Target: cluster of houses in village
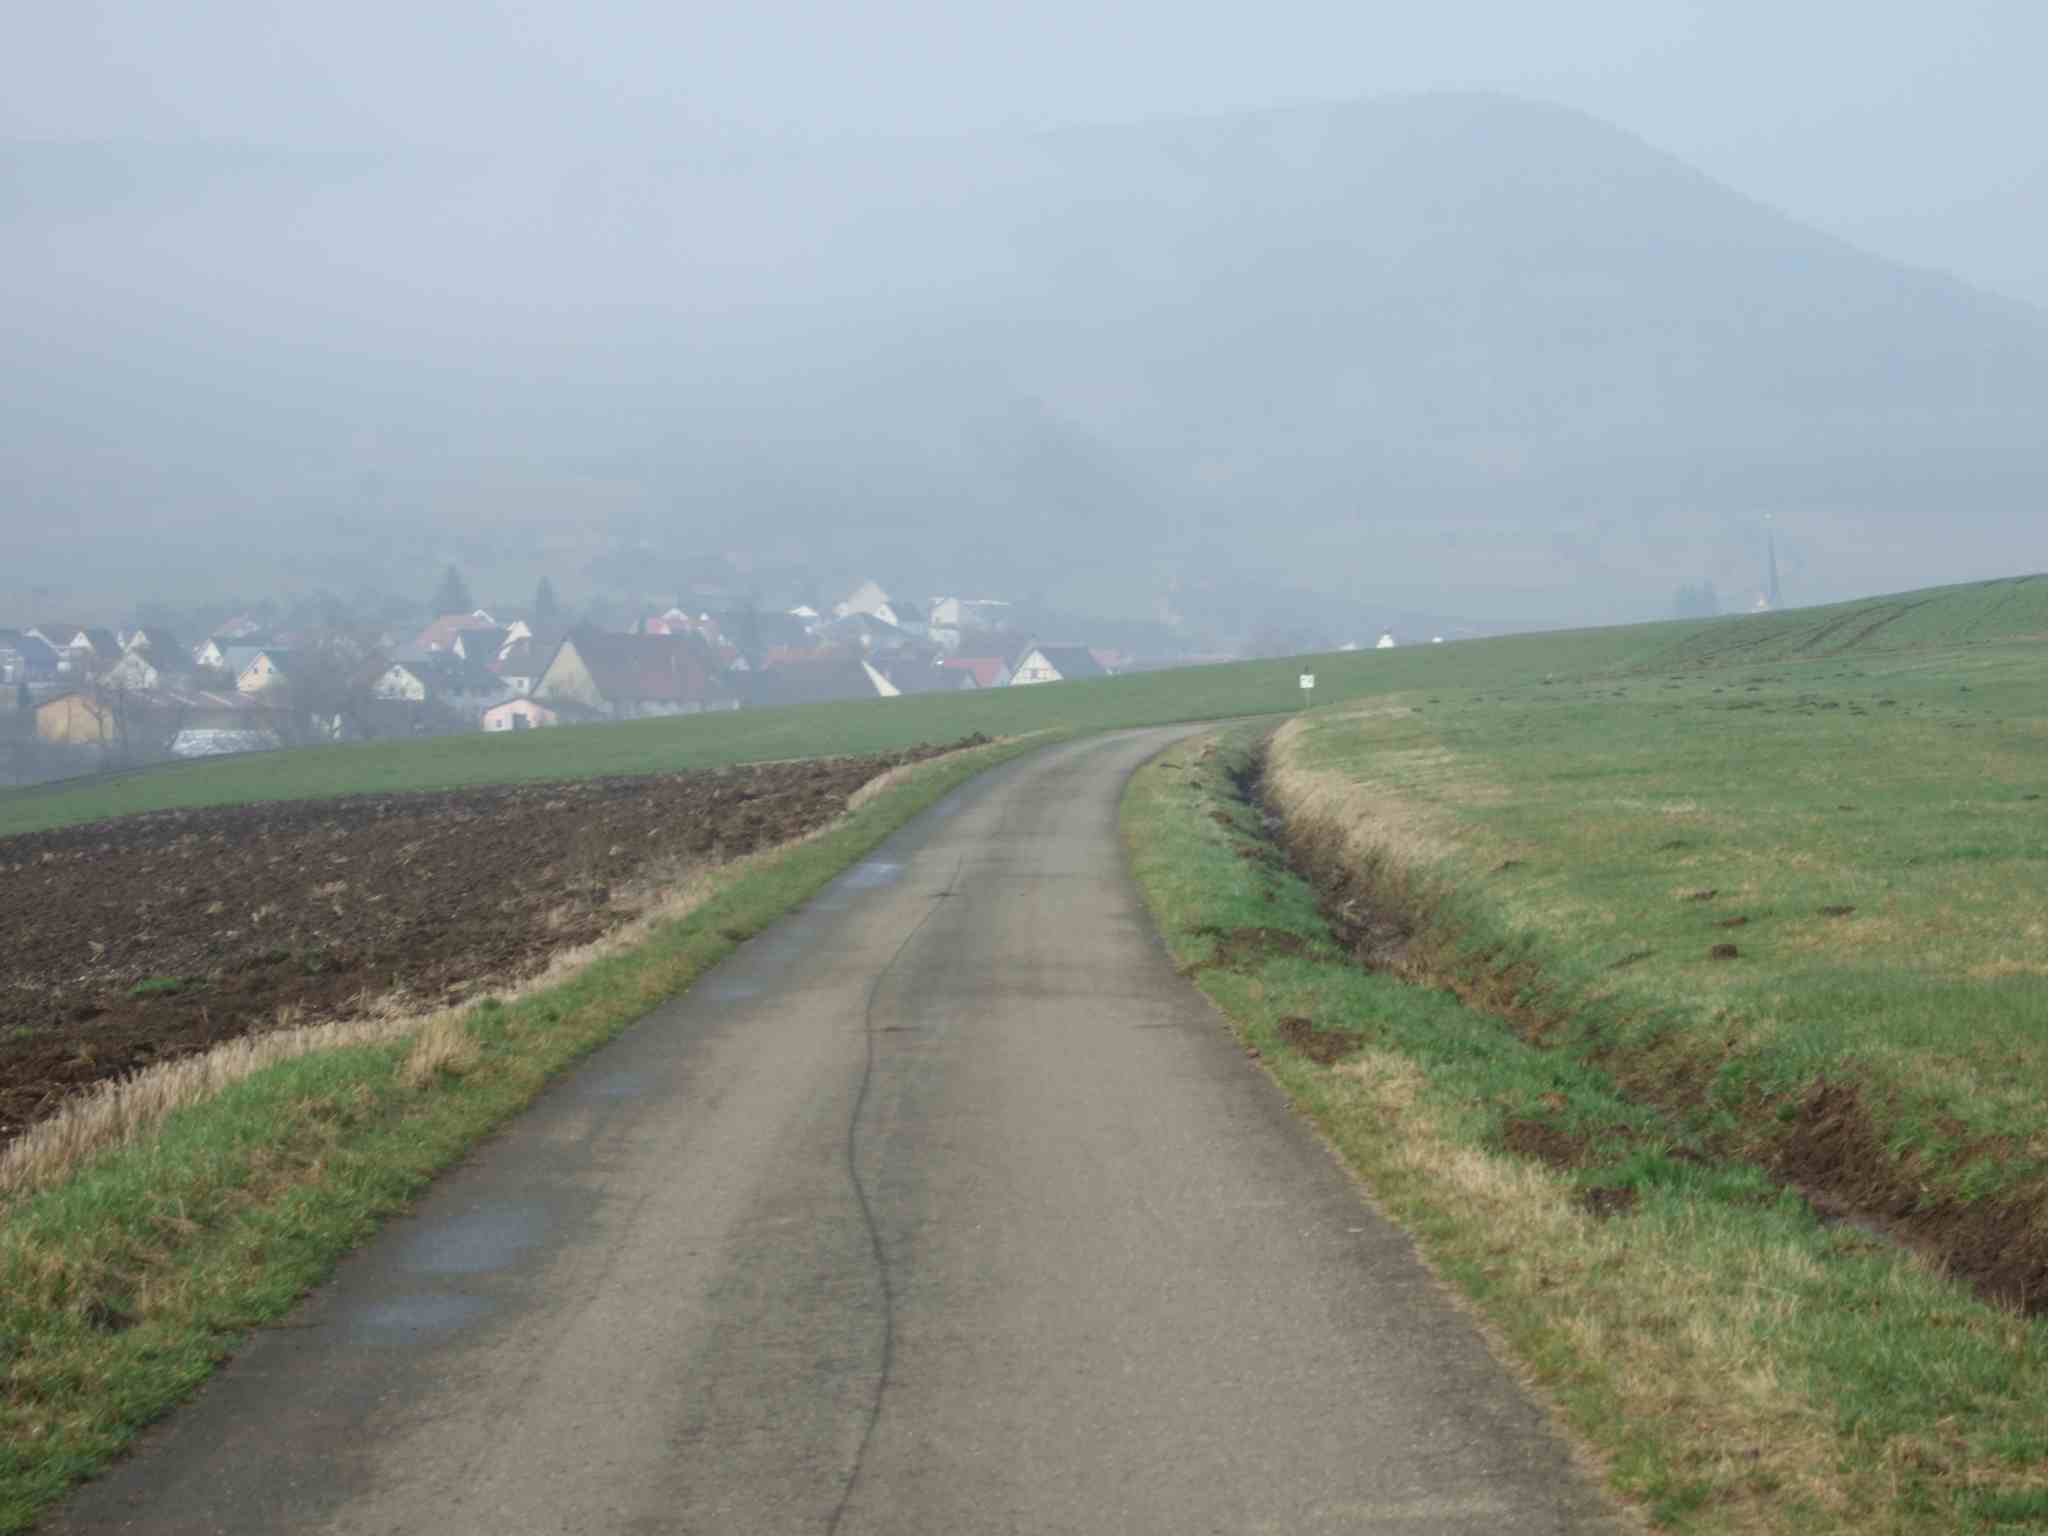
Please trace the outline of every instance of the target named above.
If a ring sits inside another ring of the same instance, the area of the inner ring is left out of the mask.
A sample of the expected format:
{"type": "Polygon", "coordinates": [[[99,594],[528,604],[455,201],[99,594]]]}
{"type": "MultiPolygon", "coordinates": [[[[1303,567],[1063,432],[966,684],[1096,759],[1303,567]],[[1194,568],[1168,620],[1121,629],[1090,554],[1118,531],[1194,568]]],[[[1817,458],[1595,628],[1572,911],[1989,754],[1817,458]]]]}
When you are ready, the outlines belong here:
{"type": "Polygon", "coordinates": [[[15,711],[15,738],[124,763],[262,749],[301,742],[467,730],[509,732],[567,724],[1047,683],[1106,676],[1132,660],[1110,650],[1024,638],[1012,630],[1005,602],[948,597],[920,604],[867,582],[825,612],[803,604],[787,610],[695,611],[680,606],[644,616],[625,633],[588,626],[560,628],[480,610],[438,616],[419,633],[361,639],[325,634],[264,634],[253,620],[230,620],[194,646],[159,624],[119,630],[59,623],[0,629],[0,708],[15,711]]]}

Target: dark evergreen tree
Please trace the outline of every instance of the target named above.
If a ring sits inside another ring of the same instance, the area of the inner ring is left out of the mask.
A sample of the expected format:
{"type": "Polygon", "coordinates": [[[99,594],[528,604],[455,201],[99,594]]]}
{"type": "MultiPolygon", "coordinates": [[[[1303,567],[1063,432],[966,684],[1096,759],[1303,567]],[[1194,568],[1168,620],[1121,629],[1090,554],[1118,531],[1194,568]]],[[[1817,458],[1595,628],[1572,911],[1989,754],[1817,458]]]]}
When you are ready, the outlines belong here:
{"type": "Polygon", "coordinates": [[[544,575],[538,583],[533,606],[533,624],[536,629],[552,629],[558,624],[560,615],[558,600],[550,579],[544,575]]]}
{"type": "Polygon", "coordinates": [[[452,563],[446,570],[435,596],[435,612],[437,616],[472,613],[476,605],[468,587],[459,570],[452,563]]]}

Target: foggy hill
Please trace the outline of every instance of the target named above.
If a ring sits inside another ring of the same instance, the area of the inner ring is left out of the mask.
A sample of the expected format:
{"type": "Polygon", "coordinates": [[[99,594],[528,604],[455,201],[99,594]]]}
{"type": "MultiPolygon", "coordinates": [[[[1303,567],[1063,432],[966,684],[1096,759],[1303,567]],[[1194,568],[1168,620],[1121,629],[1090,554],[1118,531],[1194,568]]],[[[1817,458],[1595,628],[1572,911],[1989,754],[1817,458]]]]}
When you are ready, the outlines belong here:
{"type": "Polygon", "coordinates": [[[1849,237],[1872,247],[1898,253],[1920,264],[1948,269],[1993,289],[2048,309],[2048,161],[2009,184],[1934,212],[1910,211],[1864,216],[1845,225],[1849,237]]]}
{"type": "Polygon", "coordinates": [[[1789,597],[1802,601],[2048,565],[2048,315],[1865,254],[1742,198],[1628,136],[1571,112],[1493,97],[1437,96],[960,142],[865,141],[820,152],[711,136],[575,159],[13,146],[0,159],[0,300],[16,320],[0,370],[0,441],[14,582],[82,593],[420,583],[435,561],[461,559],[480,590],[516,590],[548,566],[585,585],[632,572],[657,596],[703,551],[743,548],[775,562],[1022,595],[1103,614],[1300,602],[1541,622],[1656,615],[1682,583],[1754,589],[1764,512],[1776,514],[1789,597]]]}

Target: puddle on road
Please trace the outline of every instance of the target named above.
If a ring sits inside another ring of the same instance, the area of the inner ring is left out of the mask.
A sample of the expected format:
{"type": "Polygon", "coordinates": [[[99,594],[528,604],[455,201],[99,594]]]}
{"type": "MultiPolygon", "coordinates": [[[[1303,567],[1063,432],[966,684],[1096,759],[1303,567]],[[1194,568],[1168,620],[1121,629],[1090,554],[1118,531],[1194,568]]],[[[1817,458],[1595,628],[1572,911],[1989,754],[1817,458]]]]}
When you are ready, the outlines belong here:
{"type": "Polygon", "coordinates": [[[413,1236],[406,1246],[404,1266],[412,1271],[443,1275],[480,1274],[505,1267],[541,1242],[547,1226],[546,1210],[535,1202],[494,1202],[475,1209],[454,1220],[434,1226],[413,1236]]]}
{"type": "Polygon", "coordinates": [[[809,911],[841,911],[860,893],[884,887],[902,878],[907,865],[894,861],[872,860],[855,866],[831,884],[822,898],[811,903],[809,911]]]}
{"type": "Polygon", "coordinates": [[[373,1305],[342,1319],[342,1326],[352,1335],[369,1344],[401,1345],[419,1341],[424,1336],[451,1332],[478,1321],[492,1310],[492,1304],[483,1298],[462,1295],[422,1294],[400,1297],[373,1305]]]}
{"type": "Polygon", "coordinates": [[[643,1096],[651,1086],[647,1074],[628,1070],[620,1070],[607,1073],[579,1086],[576,1097],[587,1099],[622,1099],[643,1096]]]}

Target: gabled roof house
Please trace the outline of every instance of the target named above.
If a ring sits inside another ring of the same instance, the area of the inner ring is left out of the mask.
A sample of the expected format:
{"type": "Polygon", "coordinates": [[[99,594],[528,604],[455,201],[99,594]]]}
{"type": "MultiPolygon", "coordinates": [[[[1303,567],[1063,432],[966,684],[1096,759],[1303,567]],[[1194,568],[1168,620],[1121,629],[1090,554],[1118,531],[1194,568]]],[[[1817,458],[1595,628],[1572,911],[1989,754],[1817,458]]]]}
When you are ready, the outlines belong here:
{"type": "Polygon", "coordinates": [[[575,705],[615,720],[689,714],[737,707],[738,701],[724,681],[717,659],[699,635],[622,635],[581,628],[562,642],[532,690],[532,697],[540,703],[575,705]]]}
{"type": "Polygon", "coordinates": [[[1027,648],[1017,662],[1010,680],[1012,686],[1108,676],[1086,646],[1039,644],[1027,648]]]}

